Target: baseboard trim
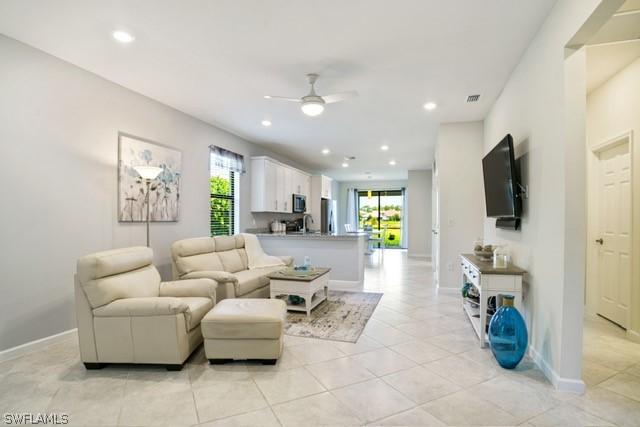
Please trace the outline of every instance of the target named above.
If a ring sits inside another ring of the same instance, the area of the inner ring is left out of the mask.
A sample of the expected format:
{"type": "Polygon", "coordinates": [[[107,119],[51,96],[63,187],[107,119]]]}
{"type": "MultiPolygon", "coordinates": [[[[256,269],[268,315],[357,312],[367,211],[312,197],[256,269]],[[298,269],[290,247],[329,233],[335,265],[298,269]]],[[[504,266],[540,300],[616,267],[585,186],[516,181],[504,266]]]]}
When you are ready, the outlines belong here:
{"type": "Polygon", "coordinates": [[[533,347],[529,345],[529,350],[528,352],[533,361],[552,384],[557,391],[567,392],[579,394],[583,394],[586,388],[585,383],[581,380],[565,378],[560,377],[533,347]]]}
{"type": "Polygon", "coordinates": [[[412,254],[407,254],[408,258],[416,259],[429,260],[431,259],[431,255],[424,253],[416,253],[412,254]]]}
{"type": "Polygon", "coordinates": [[[67,339],[77,334],[77,327],[60,333],[29,342],[15,347],[0,351],[0,362],[2,362],[19,357],[67,339]]]}
{"type": "Polygon", "coordinates": [[[331,289],[336,290],[352,289],[354,288],[363,289],[363,282],[361,281],[334,280],[330,279],[327,286],[331,289]]]}
{"type": "Polygon", "coordinates": [[[626,334],[627,338],[632,341],[638,343],[640,343],[640,333],[636,331],[630,330],[632,329],[627,329],[626,334]]]}

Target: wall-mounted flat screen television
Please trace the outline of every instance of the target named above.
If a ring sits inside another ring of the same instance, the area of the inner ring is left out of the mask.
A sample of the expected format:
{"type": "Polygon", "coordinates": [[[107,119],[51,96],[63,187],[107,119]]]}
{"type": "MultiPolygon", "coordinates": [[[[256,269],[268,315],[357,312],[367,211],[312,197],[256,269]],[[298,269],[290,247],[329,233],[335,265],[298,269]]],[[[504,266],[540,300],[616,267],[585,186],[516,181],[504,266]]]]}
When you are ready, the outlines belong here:
{"type": "Polygon", "coordinates": [[[483,168],[486,209],[487,217],[498,218],[497,227],[504,226],[506,228],[517,228],[521,212],[521,199],[519,195],[519,178],[516,166],[512,136],[508,134],[483,158],[482,163],[483,168]]]}

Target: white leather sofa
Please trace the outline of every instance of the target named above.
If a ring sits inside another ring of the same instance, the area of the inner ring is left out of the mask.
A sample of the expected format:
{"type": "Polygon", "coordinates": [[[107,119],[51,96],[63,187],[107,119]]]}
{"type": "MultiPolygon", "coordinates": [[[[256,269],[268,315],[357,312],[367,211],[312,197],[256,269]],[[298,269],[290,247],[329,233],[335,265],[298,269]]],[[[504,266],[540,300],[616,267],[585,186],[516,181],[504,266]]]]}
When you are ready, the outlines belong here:
{"type": "MultiPolygon", "coordinates": [[[[269,298],[269,279],[267,275],[286,266],[260,268],[249,270],[247,256],[244,246],[244,237],[240,235],[183,239],[173,243],[171,247],[173,274],[174,279],[182,280],[186,279],[205,278],[213,279],[218,283],[217,294],[217,301],[229,298],[269,298]]],[[[292,265],[293,257],[280,257],[287,266],[292,265]]]]}
{"type": "Polygon", "coordinates": [[[76,312],[81,358],[87,369],[99,369],[107,363],[128,363],[165,364],[169,370],[178,370],[193,351],[203,341],[200,325],[201,320],[215,304],[217,282],[204,278],[171,282],[161,282],[160,276],[153,263],[153,251],[145,247],[132,247],[101,252],[85,256],[78,260],[75,281],[76,312]]]}

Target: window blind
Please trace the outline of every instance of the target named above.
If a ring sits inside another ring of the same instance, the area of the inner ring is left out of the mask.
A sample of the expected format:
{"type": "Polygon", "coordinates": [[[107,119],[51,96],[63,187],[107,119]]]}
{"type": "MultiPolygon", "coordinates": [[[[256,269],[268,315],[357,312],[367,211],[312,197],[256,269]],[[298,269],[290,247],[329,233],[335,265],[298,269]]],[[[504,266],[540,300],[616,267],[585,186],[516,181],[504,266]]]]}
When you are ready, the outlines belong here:
{"type": "Polygon", "coordinates": [[[234,171],[218,162],[214,159],[215,154],[212,153],[210,185],[210,231],[212,236],[225,235],[232,235],[237,232],[236,219],[239,173],[234,171]]]}

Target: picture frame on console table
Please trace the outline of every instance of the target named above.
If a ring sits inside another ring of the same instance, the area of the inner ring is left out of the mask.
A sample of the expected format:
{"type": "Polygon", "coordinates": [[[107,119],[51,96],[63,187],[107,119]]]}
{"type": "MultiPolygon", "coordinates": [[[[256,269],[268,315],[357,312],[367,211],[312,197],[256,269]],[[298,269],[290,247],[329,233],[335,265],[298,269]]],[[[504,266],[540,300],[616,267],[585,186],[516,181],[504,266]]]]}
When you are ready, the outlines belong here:
{"type": "Polygon", "coordinates": [[[182,154],[180,150],[139,137],[124,133],[118,133],[118,222],[146,222],[146,207],[145,203],[146,189],[146,184],[134,169],[138,165],[161,167],[164,171],[152,182],[149,197],[151,222],[177,222],[179,218],[180,185],[182,165],[182,154]]]}

